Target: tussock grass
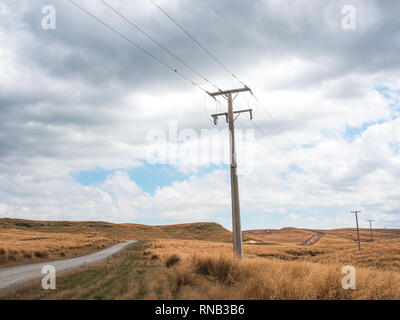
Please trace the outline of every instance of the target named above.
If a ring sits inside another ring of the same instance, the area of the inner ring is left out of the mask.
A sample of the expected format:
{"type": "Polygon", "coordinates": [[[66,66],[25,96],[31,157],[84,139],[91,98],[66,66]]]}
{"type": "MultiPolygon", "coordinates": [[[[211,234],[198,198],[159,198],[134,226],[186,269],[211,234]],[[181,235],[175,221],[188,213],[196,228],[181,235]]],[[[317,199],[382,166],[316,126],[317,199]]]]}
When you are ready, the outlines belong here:
{"type": "Polygon", "coordinates": [[[395,265],[398,261],[399,241],[392,240],[388,243],[383,240],[366,244],[361,252],[352,246],[329,246],[324,245],[304,246],[286,244],[263,246],[244,245],[245,257],[243,262],[232,258],[232,246],[225,243],[171,240],[154,241],[154,253],[162,255],[170,255],[174,252],[179,252],[182,259],[176,267],[172,269],[174,273],[174,279],[180,299],[337,299],[400,299],[400,269],[395,265]],[[353,265],[356,269],[356,290],[346,290],[342,288],[342,268],[346,265],[353,265]]]}
{"type": "Polygon", "coordinates": [[[192,259],[192,264],[194,272],[198,274],[211,277],[219,281],[227,284],[231,284],[241,280],[244,275],[243,270],[239,270],[239,265],[234,261],[232,257],[222,256],[217,258],[209,256],[194,256],[192,259]]]}
{"type": "Polygon", "coordinates": [[[181,299],[195,299],[277,299],[281,300],[292,299],[308,300],[355,299],[400,299],[400,290],[398,286],[400,275],[396,273],[379,272],[375,270],[361,269],[357,270],[357,290],[346,290],[342,288],[341,282],[343,276],[340,265],[324,265],[303,261],[277,261],[273,260],[263,261],[239,261],[226,257],[196,256],[191,261],[187,261],[184,267],[176,269],[175,281],[177,286],[181,291],[181,299]]]}
{"type": "Polygon", "coordinates": [[[128,246],[123,250],[108,260],[95,265],[88,266],[77,270],[57,275],[57,290],[43,290],[41,286],[41,280],[19,287],[12,289],[7,292],[0,292],[0,300],[7,299],[22,299],[79,300],[83,299],[92,300],[115,299],[173,299],[176,295],[176,290],[175,283],[173,279],[173,268],[169,269],[159,261],[151,260],[150,255],[143,256],[144,247],[142,243],[135,243],[128,246]]]}
{"type": "MultiPolygon", "coordinates": [[[[74,272],[57,282],[57,292],[44,292],[40,288],[19,292],[15,297],[34,298],[79,299],[274,299],[400,299],[400,232],[393,230],[382,230],[374,232],[375,242],[362,241],[362,250],[358,252],[354,229],[322,230],[317,231],[288,228],[277,230],[256,230],[245,232],[247,239],[255,239],[244,245],[244,262],[232,258],[231,234],[216,224],[192,224],[154,227],[128,224],[118,225],[96,222],[44,222],[9,219],[0,219],[0,266],[16,264],[29,260],[40,260],[63,256],[69,257],[100,249],[121,239],[159,239],[131,246],[106,262],[83,270],[74,272]],[[341,283],[343,277],[342,268],[345,264],[356,267],[356,290],[343,290],[341,283]],[[324,236],[311,246],[302,245],[317,232],[323,232],[324,236]],[[49,257],[35,256],[35,252],[46,252],[49,257]],[[8,225],[3,226],[5,220],[8,225]]],[[[361,236],[364,241],[369,238],[369,230],[361,230],[361,236]]]]}
{"type": "Polygon", "coordinates": [[[178,289],[184,286],[192,286],[198,283],[198,281],[199,277],[193,271],[191,268],[184,267],[180,267],[175,270],[174,274],[174,278],[177,289],[178,289]]]}
{"type": "MultiPolygon", "coordinates": [[[[6,251],[2,254],[0,250],[0,267],[29,263],[51,259],[67,258],[86,254],[98,250],[127,239],[145,240],[164,239],[195,239],[203,241],[208,240],[227,242],[231,241],[231,233],[220,225],[215,223],[195,223],[161,226],[149,226],[137,224],[115,224],[104,222],[82,221],[78,222],[72,221],[37,221],[20,219],[0,218],[0,247],[6,251]],[[25,250],[25,253],[12,253],[9,259],[6,253],[10,250],[25,250]],[[47,250],[48,256],[34,253],[47,250]]],[[[159,243],[154,245],[161,246],[159,243]]]]}
{"type": "Polygon", "coordinates": [[[0,267],[10,266],[14,265],[30,263],[52,259],[67,258],[86,254],[103,248],[117,242],[96,234],[86,234],[46,233],[34,231],[32,226],[27,230],[8,228],[2,228],[0,223],[0,267]]]}
{"type": "Polygon", "coordinates": [[[46,251],[35,251],[34,254],[35,257],[40,258],[47,258],[48,256],[48,252],[46,251]]]}
{"type": "Polygon", "coordinates": [[[263,258],[245,255],[245,259],[241,261],[232,258],[229,248],[223,243],[208,243],[203,251],[199,251],[199,243],[155,241],[151,243],[142,243],[132,244],[112,258],[102,263],[63,275],[57,276],[57,290],[42,290],[39,282],[20,288],[0,297],[0,299],[228,299],[313,299],[317,300],[344,299],[400,299],[400,273],[383,269],[356,267],[356,290],[346,290],[342,288],[342,263],[325,264],[305,260],[317,258],[310,256],[301,256],[301,259],[292,261],[272,258],[263,258]],[[166,261],[176,254],[179,244],[181,249],[179,253],[180,261],[171,267],[166,267],[166,261]],[[162,260],[153,260],[151,254],[142,255],[150,246],[152,253],[161,256],[162,260]],[[190,246],[195,254],[188,253],[190,246]],[[211,253],[211,246],[215,247],[211,253]]]}
{"type": "Polygon", "coordinates": [[[167,268],[168,266],[168,268],[172,266],[177,264],[181,259],[179,255],[175,254],[171,254],[173,255],[169,255],[166,259],[165,264],[167,268]]]}
{"type": "Polygon", "coordinates": [[[52,233],[87,234],[91,234],[95,233],[109,239],[119,240],[132,239],[140,240],[171,239],[208,240],[230,242],[232,237],[231,232],[216,223],[201,222],[160,226],[153,226],[127,223],[123,224],[117,224],[95,221],[36,221],[20,219],[0,218],[0,227],[15,229],[23,231],[39,232],[43,234],[30,237],[35,238],[45,237],[52,233]]]}

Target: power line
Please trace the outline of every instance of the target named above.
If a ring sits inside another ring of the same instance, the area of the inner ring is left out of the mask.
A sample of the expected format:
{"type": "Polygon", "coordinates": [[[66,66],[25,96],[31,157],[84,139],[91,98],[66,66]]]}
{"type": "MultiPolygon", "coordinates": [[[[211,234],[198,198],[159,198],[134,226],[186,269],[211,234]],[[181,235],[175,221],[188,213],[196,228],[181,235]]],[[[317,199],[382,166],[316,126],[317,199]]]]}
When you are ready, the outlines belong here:
{"type": "Polygon", "coordinates": [[[240,216],[239,188],[238,184],[237,167],[236,147],[235,143],[234,114],[250,113],[250,118],[252,118],[252,109],[233,111],[233,100],[232,95],[236,93],[236,97],[240,92],[250,91],[250,88],[239,88],[237,89],[233,89],[210,93],[210,96],[214,97],[219,96],[223,96],[227,99],[228,105],[228,112],[212,115],[216,124],[218,117],[225,116],[228,123],[229,131],[230,161],[231,196],[232,214],[233,249],[235,257],[243,260],[242,240],[242,236],[240,216]]]}
{"type": "MultiPolygon", "coordinates": [[[[253,125],[262,135],[263,136],[269,140],[269,141],[280,153],[290,164],[291,160],[287,154],[278,146],[277,146],[267,134],[252,120],[251,122],[253,125]]],[[[307,178],[307,179],[304,180],[306,181],[315,188],[315,184],[312,181],[311,176],[308,172],[308,171],[303,168],[302,167],[297,165],[300,170],[304,173],[307,178]]],[[[281,161],[283,161],[283,159],[279,157],[270,148],[269,152],[273,153],[276,158],[281,161]]],[[[320,177],[320,179],[328,185],[329,184],[325,179],[320,177]]],[[[262,140],[258,139],[263,147],[265,146],[262,140]]],[[[244,127],[244,125],[237,119],[242,126],[244,127]]],[[[255,137],[257,138],[256,134],[255,137]]]]}
{"type": "MultiPolygon", "coordinates": [[[[275,146],[275,148],[279,150],[282,155],[286,156],[286,155],[279,146],[277,146],[269,136],[265,133],[264,129],[260,128],[255,122],[254,119],[251,123],[269,140],[271,144],[275,146]]],[[[250,104],[248,102],[246,98],[246,103],[248,107],[249,108],[250,108],[250,104]]]]}
{"type": "Polygon", "coordinates": [[[259,127],[254,121],[254,120],[252,121],[251,122],[255,128],[259,130],[270,142],[271,144],[275,146],[276,150],[277,148],[283,155],[283,153],[280,147],[276,145],[270,137],[265,133],[264,134],[264,130],[259,127]]]}
{"type": "Polygon", "coordinates": [[[165,15],[182,31],[193,41],[207,54],[218,64],[233,77],[238,81],[245,87],[247,87],[239,78],[214,55],[203,45],[190,34],[186,29],[182,27],[182,25],[178,23],[175,19],[156,3],[152,0],[150,0],[154,5],[155,6],[165,15]]]}
{"type": "Polygon", "coordinates": [[[206,94],[204,95],[203,108],[203,109],[205,113],[207,120],[210,121],[210,122],[211,127],[213,125],[213,121],[211,119],[208,115],[206,103],[206,98],[210,95],[206,94]]]}
{"type": "Polygon", "coordinates": [[[279,129],[287,139],[294,147],[296,149],[298,149],[297,145],[292,141],[283,129],[270,113],[267,110],[263,105],[256,95],[253,92],[253,96],[257,102],[258,102],[262,109],[266,114],[274,123],[279,129]]]}
{"type": "Polygon", "coordinates": [[[360,211],[362,210],[355,210],[350,212],[355,214],[356,222],[357,234],[358,250],[361,250],[360,241],[359,229],[358,220],[358,213],[362,212],[360,211]]]}
{"type": "Polygon", "coordinates": [[[373,241],[372,225],[372,222],[375,220],[371,219],[368,219],[365,221],[369,222],[370,228],[370,240],[373,241]]]}
{"type": "Polygon", "coordinates": [[[203,88],[195,82],[191,80],[187,77],[178,71],[176,68],[172,67],[159,58],[154,55],[133,41],[120,32],[87,10],[78,4],[71,0],[66,0],[94,19],[99,22],[112,31],[122,38],[127,41],[141,51],[151,57],[164,66],[175,73],[188,82],[200,89],[206,93],[208,93],[208,91],[203,88]]]}
{"type": "MultiPolygon", "coordinates": [[[[169,65],[148,51],[102,20],[90,12],[71,0],[66,0],[84,12],[91,17],[96,20],[144,53],[148,55],[167,68],[177,74],[185,80],[208,94],[209,92],[193,81],[181,73],[175,68],[169,65]]],[[[99,0],[105,5],[130,24],[153,41],[158,45],[169,53],[186,66],[205,80],[221,91],[217,86],[212,83],[196,70],[189,65],[183,60],[177,56],[131,21],[124,16],[104,1],[99,0]]],[[[247,86],[241,81],[213,55],[181,26],[159,6],[152,0],[149,0],[165,14],[185,33],[219,64],[243,85],[247,88],[247,86]]],[[[254,97],[263,109],[266,114],[272,119],[275,124],[292,144],[297,148],[291,139],[287,135],[279,124],[263,106],[258,98],[251,92],[254,97]]],[[[264,134],[260,128],[254,124],[263,135],[265,135],[275,147],[281,151],[280,148],[275,145],[268,136],[264,134]]]]}
{"type": "MultiPolygon", "coordinates": [[[[255,127],[257,127],[259,131],[263,133],[263,135],[269,139],[271,143],[272,144],[278,149],[283,156],[284,156],[290,161],[289,157],[286,154],[286,152],[282,151],[282,149],[273,142],[272,139],[269,138],[260,127],[259,128],[253,120],[252,123],[255,127]]],[[[327,185],[331,184],[325,180],[326,179],[321,176],[318,178],[323,181],[326,185],[327,185]]],[[[303,168],[299,166],[298,166],[309,178],[310,176],[310,174],[303,168]]],[[[299,149],[293,141],[292,144],[295,148],[296,150],[300,150],[300,147],[299,149]]],[[[250,108],[248,101],[246,99],[246,102],[249,108],[250,108]]],[[[271,115],[265,110],[266,113],[270,115],[271,118],[273,119],[272,115],[271,115]]],[[[289,137],[285,134],[286,137],[291,141],[289,137]]],[[[280,127],[278,123],[276,121],[276,124],[280,127]]],[[[262,105],[260,102],[259,103],[262,107],[262,105]]],[[[283,128],[282,131],[284,134],[283,128]]]]}
{"type": "MultiPolygon", "coordinates": [[[[265,150],[270,153],[274,155],[280,162],[284,160],[278,156],[273,150],[266,146],[260,138],[256,135],[253,136],[260,142],[260,143],[265,150]]],[[[245,129],[249,129],[238,119],[235,120],[239,122],[239,124],[245,129]]]]}
{"type": "Polygon", "coordinates": [[[202,74],[198,71],[192,67],[185,61],[179,57],[174,53],[158,41],[153,37],[147,33],[141,28],[136,24],[133,22],[104,0],[98,0],[101,2],[116,14],[126,21],[128,23],[155,43],[161,48],[183,64],[184,65],[200,77],[205,81],[217,89],[221,91],[221,89],[212,82],[209,80],[202,74]]]}
{"type": "MultiPolygon", "coordinates": [[[[226,71],[233,77],[237,80],[245,87],[248,87],[241,80],[214,55],[203,45],[193,36],[180,24],[169,14],[160,6],[152,0],[150,0],[153,4],[155,6],[165,15],[182,31],[193,41],[205,52],[216,62],[226,71]]],[[[291,140],[287,134],[279,124],[274,118],[264,107],[256,95],[251,91],[250,91],[254,97],[260,105],[265,113],[266,113],[287,139],[296,149],[298,148],[295,143],[291,140]]]]}

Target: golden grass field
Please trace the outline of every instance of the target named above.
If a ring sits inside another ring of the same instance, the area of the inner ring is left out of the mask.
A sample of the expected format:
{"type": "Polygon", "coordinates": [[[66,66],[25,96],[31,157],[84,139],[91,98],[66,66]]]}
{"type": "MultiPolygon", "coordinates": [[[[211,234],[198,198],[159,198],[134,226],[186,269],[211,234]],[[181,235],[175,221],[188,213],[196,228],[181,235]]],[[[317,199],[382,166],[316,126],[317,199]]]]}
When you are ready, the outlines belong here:
{"type": "MultiPolygon", "coordinates": [[[[400,299],[400,230],[374,230],[374,242],[369,241],[369,229],[361,229],[362,251],[357,250],[355,229],[313,230],[286,228],[278,230],[252,230],[244,232],[244,261],[232,259],[231,233],[216,224],[192,224],[158,227],[143,226],[135,230],[136,224],[125,235],[126,225],[114,227],[119,231],[114,234],[109,230],[113,227],[88,226],[88,222],[73,227],[75,233],[67,234],[61,225],[51,230],[49,225],[40,226],[42,234],[58,237],[64,236],[63,241],[71,241],[74,236],[80,237],[80,241],[88,240],[83,232],[92,231],[97,237],[115,241],[129,239],[145,240],[129,246],[115,257],[97,265],[87,267],[57,277],[57,290],[43,291],[37,282],[1,294],[0,299],[400,299]],[[356,267],[356,290],[343,290],[342,285],[342,268],[345,264],[356,267]],[[320,235],[315,243],[305,246],[316,233],[320,235]],[[164,230],[169,230],[168,238],[164,235],[164,230]]],[[[9,225],[3,229],[18,233],[20,237],[28,237],[30,232],[36,233],[40,231],[26,231],[22,225],[15,229],[9,225]]],[[[0,248],[7,242],[0,237],[0,248]]],[[[29,244],[34,247],[34,239],[29,244]]]]}
{"type": "Polygon", "coordinates": [[[128,239],[138,239],[142,240],[151,239],[196,239],[205,240],[210,238],[216,241],[230,241],[231,235],[229,231],[214,223],[197,223],[162,226],[150,226],[135,224],[115,224],[103,222],[44,221],[34,221],[18,219],[1,218],[0,223],[0,267],[73,257],[89,253],[128,239]]]}
{"type": "Polygon", "coordinates": [[[86,234],[48,233],[27,231],[9,228],[11,229],[4,229],[0,231],[0,267],[51,260],[55,260],[83,255],[107,247],[117,242],[96,234],[86,234]]]}

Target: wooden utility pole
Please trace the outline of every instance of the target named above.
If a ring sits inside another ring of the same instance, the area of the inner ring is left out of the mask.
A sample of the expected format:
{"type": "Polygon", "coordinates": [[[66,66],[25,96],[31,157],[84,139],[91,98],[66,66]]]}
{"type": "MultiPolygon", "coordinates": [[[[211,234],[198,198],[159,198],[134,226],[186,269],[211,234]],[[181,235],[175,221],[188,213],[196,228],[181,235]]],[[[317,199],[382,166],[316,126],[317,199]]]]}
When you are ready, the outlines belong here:
{"type": "Polygon", "coordinates": [[[370,220],[365,220],[369,222],[370,226],[370,235],[371,241],[373,241],[372,226],[372,222],[375,220],[372,219],[368,219],[370,220]]]}
{"type": "Polygon", "coordinates": [[[218,116],[224,116],[229,125],[230,139],[230,166],[231,188],[232,218],[233,242],[233,251],[235,256],[240,259],[243,259],[241,226],[240,215],[240,209],[238,185],[237,170],[237,163],[235,143],[234,121],[240,113],[246,112],[250,112],[250,118],[252,118],[252,109],[249,109],[237,111],[233,111],[233,101],[239,92],[252,91],[247,87],[243,88],[209,93],[215,100],[215,96],[223,96],[228,102],[228,113],[211,114],[214,119],[214,124],[217,124],[218,116]],[[231,98],[233,93],[236,93],[235,97],[231,98]],[[237,114],[235,118],[232,115],[237,114]]]}
{"type": "Polygon", "coordinates": [[[356,211],[351,211],[351,213],[355,213],[356,221],[357,233],[358,249],[361,250],[360,243],[359,229],[358,222],[358,213],[362,212],[360,211],[362,210],[354,210],[356,211]]]}

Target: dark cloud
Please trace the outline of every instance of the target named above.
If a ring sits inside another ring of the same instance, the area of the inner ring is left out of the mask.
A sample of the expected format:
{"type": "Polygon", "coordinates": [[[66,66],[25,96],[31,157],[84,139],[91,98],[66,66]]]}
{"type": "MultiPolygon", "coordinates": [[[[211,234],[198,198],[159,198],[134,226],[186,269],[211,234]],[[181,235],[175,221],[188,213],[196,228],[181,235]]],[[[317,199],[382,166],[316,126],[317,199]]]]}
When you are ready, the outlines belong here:
{"type": "MultiPolygon", "coordinates": [[[[201,129],[210,126],[204,115],[221,107],[210,104],[205,108],[202,92],[73,6],[68,1],[40,0],[22,1],[6,0],[2,5],[8,8],[0,20],[1,61],[0,92],[0,181],[6,183],[5,173],[14,177],[10,190],[0,188],[0,202],[11,194],[22,197],[29,197],[30,192],[18,194],[17,190],[29,180],[19,179],[19,175],[28,176],[40,185],[54,176],[65,176],[72,171],[86,170],[94,167],[127,168],[144,159],[145,135],[151,128],[168,129],[168,121],[177,120],[179,128],[201,129]],[[41,28],[42,5],[54,4],[57,11],[57,29],[48,31],[41,28]]],[[[385,119],[385,113],[376,111],[371,105],[382,106],[372,99],[366,112],[358,104],[353,112],[347,108],[371,95],[372,78],[375,74],[397,76],[400,68],[400,19],[400,2],[342,0],[338,1],[246,1],[232,0],[218,1],[206,0],[198,1],[180,0],[173,4],[159,0],[160,4],[219,59],[244,81],[264,90],[263,94],[277,94],[274,100],[265,102],[283,128],[301,142],[304,136],[318,147],[324,130],[332,130],[336,136],[343,138],[343,130],[349,122],[385,119]],[[348,4],[354,5],[357,11],[357,29],[343,31],[341,7],[348,4]],[[315,99],[292,101],[292,95],[301,96],[302,92],[314,93],[315,99]],[[294,59],[302,68],[289,67],[294,59]]],[[[121,1],[117,4],[108,0],[125,15],[223,89],[240,85],[148,1],[121,1]]],[[[102,5],[100,1],[75,0],[150,52],[209,90],[213,88],[102,5]]],[[[381,159],[360,160],[353,166],[346,167],[342,176],[328,167],[332,189],[342,191],[387,163],[381,159]]],[[[255,120],[278,145],[285,147],[281,132],[266,114],[256,108],[255,120]]],[[[236,100],[236,107],[246,107],[247,103],[236,100]]],[[[27,204],[37,198],[37,187],[32,187],[34,196],[27,204]]],[[[64,188],[61,181],[57,188],[64,188]]],[[[249,105],[254,108],[254,99],[249,105]]]]}

